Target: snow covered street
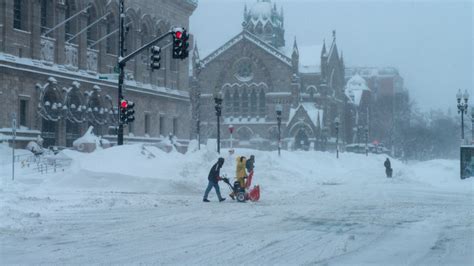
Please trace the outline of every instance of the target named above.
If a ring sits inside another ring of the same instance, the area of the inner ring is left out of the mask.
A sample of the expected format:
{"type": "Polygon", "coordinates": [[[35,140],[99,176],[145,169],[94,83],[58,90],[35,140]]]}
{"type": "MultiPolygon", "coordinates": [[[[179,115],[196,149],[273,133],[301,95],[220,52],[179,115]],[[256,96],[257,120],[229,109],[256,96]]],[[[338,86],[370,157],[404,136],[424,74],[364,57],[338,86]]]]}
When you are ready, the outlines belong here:
{"type": "MultiPolygon", "coordinates": [[[[11,181],[9,173],[12,165],[2,164],[0,190],[0,255],[3,264],[140,263],[195,265],[263,264],[380,265],[471,265],[474,261],[474,197],[473,180],[459,180],[459,161],[438,160],[405,164],[393,159],[394,178],[388,179],[384,175],[383,156],[342,153],[338,161],[333,153],[313,152],[283,152],[280,159],[275,152],[236,149],[236,155],[256,155],[254,183],[261,186],[260,202],[237,203],[228,197],[225,202],[219,203],[213,190],[210,194],[211,203],[202,203],[202,196],[207,183],[207,174],[218,155],[205,149],[184,155],[174,152],[168,154],[154,148],[149,148],[157,157],[149,159],[141,153],[141,145],[131,145],[101,150],[88,155],[66,150],[64,154],[72,159],[72,165],[63,172],[42,175],[21,168],[15,181],[11,181]]],[[[232,177],[235,171],[235,159],[227,157],[222,172],[232,177]]],[[[226,197],[230,189],[221,182],[221,190],[226,197]]]]}

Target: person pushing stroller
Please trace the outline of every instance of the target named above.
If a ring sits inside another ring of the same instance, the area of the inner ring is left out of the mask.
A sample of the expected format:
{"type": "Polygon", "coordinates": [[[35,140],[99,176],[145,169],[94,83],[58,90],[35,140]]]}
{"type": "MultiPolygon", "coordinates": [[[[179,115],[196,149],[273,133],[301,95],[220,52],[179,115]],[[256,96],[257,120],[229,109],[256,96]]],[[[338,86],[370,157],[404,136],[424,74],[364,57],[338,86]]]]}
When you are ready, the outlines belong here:
{"type": "Polygon", "coordinates": [[[224,158],[220,157],[217,162],[211,168],[208,177],[208,185],[205,191],[204,197],[203,198],[203,202],[209,202],[208,197],[208,195],[212,188],[214,188],[218,197],[220,203],[226,199],[221,196],[220,189],[218,183],[220,180],[224,180],[220,177],[220,170],[222,167],[224,163],[224,158]]]}

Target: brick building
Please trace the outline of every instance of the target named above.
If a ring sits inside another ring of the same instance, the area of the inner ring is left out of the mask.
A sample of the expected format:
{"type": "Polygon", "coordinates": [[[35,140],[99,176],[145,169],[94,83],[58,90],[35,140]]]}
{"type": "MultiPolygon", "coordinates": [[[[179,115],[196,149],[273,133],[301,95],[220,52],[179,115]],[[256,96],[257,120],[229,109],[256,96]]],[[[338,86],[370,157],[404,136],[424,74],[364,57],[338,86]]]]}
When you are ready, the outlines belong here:
{"type": "MultiPolygon", "coordinates": [[[[0,112],[0,133],[4,136],[10,134],[11,112],[16,112],[20,127],[19,132],[24,140],[34,139],[41,133],[46,146],[53,145],[68,146],[92,124],[95,133],[115,140],[114,131],[117,121],[117,75],[113,73],[117,62],[119,14],[118,0],[107,1],[103,0],[3,0],[0,5],[0,104],[5,111],[0,112]],[[55,27],[69,17],[75,17],[61,26],[55,27]]],[[[189,139],[191,110],[188,88],[189,60],[171,60],[171,47],[162,50],[162,69],[152,72],[149,67],[149,52],[143,52],[127,64],[124,97],[136,103],[136,121],[125,129],[125,140],[157,141],[171,133],[182,139],[189,139]]],[[[183,26],[189,29],[189,18],[197,6],[197,0],[137,0],[126,2],[126,48],[128,53],[174,26],[183,26]]]]}

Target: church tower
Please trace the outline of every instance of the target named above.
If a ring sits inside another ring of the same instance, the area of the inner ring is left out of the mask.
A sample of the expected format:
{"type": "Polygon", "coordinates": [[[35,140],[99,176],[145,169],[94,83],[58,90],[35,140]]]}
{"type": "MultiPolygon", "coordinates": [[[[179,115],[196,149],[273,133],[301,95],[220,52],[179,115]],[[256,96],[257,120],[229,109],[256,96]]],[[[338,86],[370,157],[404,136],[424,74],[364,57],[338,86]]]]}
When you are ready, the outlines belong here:
{"type": "Polygon", "coordinates": [[[244,30],[248,30],[250,33],[254,34],[269,44],[277,48],[283,47],[285,46],[284,33],[284,26],[283,9],[279,12],[274,2],[273,6],[271,0],[257,0],[249,10],[245,5],[244,14],[244,21],[242,24],[244,30]]]}

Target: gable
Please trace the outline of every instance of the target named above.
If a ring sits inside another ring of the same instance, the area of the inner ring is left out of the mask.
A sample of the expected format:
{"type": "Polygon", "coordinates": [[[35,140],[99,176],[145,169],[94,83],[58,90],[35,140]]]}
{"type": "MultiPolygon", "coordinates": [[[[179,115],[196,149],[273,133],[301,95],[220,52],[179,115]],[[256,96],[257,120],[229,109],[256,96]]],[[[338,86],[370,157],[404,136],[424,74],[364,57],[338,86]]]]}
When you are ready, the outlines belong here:
{"type": "Polygon", "coordinates": [[[270,55],[281,62],[291,68],[291,59],[285,55],[280,51],[274,47],[268,44],[259,38],[248,31],[244,30],[213,52],[201,60],[201,66],[204,68],[209,64],[216,60],[216,59],[230,50],[234,47],[243,42],[247,42],[253,44],[255,48],[259,49],[270,55]]]}

